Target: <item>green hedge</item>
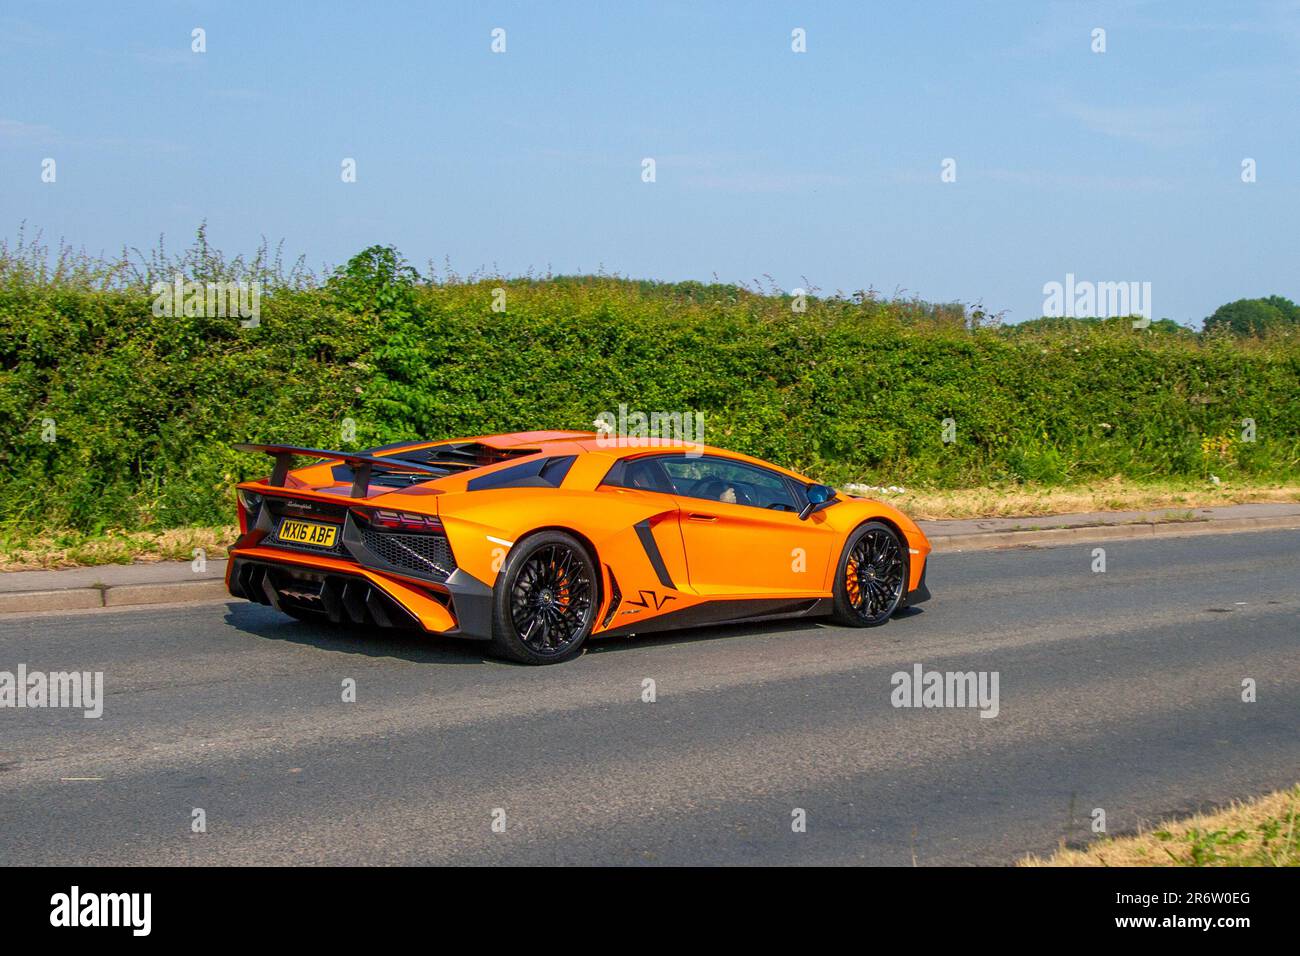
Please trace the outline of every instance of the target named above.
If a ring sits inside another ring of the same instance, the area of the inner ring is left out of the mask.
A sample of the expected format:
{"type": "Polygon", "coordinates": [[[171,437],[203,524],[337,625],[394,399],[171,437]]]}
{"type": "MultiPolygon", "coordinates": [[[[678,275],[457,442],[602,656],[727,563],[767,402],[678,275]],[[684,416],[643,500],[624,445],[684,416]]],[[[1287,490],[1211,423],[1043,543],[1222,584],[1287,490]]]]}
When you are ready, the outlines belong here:
{"type": "Polygon", "coordinates": [[[665,286],[598,277],[422,283],[381,251],[368,250],[325,286],[277,289],[263,295],[259,328],[242,330],[234,318],[154,317],[147,287],[105,289],[0,275],[0,523],[25,527],[163,527],[230,520],[230,483],[268,470],[266,460],[230,451],[232,441],[258,440],[338,448],[344,419],[356,422],[355,449],[397,440],[544,428],[589,428],[598,413],[619,408],[705,413],[707,442],[768,458],[831,481],[968,486],[1009,479],[1057,482],[1118,474],[1137,479],[1205,476],[1294,477],[1300,458],[1300,347],[1290,340],[1261,343],[1133,331],[1127,322],[1025,331],[955,327],[918,303],[881,303],[864,296],[809,301],[806,312],[792,311],[790,298],[723,286],[665,286]],[[1244,417],[1256,421],[1257,442],[1239,441],[1244,417]],[[493,312],[494,288],[506,289],[505,313],[493,312]],[[945,418],[955,420],[956,442],[942,442],[945,418]],[[46,419],[54,420],[55,441],[42,440],[46,419]]]}

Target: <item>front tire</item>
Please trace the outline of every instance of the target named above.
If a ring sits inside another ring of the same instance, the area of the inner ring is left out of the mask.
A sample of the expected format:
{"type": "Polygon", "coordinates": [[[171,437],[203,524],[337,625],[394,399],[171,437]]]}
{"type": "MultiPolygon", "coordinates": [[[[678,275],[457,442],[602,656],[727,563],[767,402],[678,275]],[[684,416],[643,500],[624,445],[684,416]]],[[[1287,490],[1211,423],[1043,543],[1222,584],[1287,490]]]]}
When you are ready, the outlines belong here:
{"type": "Polygon", "coordinates": [[[594,563],[582,544],[570,535],[556,531],[535,534],[516,544],[511,550],[494,587],[492,649],[496,656],[526,664],[552,664],[570,659],[579,653],[594,624],[597,602],[596,572],[594,563]]]}
{"type": "Polygon", "coordinates": [[[903,602],[907,578],[907,557],[904,543],[893,529],[879,521],[869,521],[858,528],[849,536],[837,567],[833,591],[834,603],[833,619],[839,624],[854,627],[874,627],[886,623],[903,602]]]}

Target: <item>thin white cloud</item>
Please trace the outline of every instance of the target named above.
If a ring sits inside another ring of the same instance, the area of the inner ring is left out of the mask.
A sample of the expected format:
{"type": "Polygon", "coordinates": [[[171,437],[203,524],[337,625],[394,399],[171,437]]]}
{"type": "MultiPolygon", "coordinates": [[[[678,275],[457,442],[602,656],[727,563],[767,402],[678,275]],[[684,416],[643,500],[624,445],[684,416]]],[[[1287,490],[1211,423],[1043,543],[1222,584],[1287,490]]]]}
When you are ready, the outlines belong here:
{"type": "Polygon", "coordinates": [[[34,124],[6,118],[0,118],[0,139],[20,140],[50,142],[55,141],[59,138],[57,131],[50,127],[42,124],[34,124]]]}
{"type": "Polygon", "coordinates": [[[756,193],[803,192],[826,186],[838,186],[849,182],[845,177],[816,173],[793,173],[745,171],[739,172],[686,176],[683,183],[690,187],[729,192],[756,193]]]}
{"type": "Polygon", "coordinates": [[[189,145],[170,140],[151,138],[112,136],[70,136],[53,127],[0,117],[0,140],[34,143],[51,146],[89,147],[94,149],[115,150],[126,152],[174,153],[189,151],[189,145]]]}
{"type": "Polygon", "coordinates": [[[201,61],[202,54],[196,54],[187,45],[182,48],[158,48],[141,51],[135,54],[137,60],[145,64],[163,66],[197,66],[201,61]]]}
{"type": "MultiPolygon", "coordinates": [[[[1092,173],[1079,173],[1031,168],[981,167],[968,162],[960,167],[960,183],[974,184],[993,183],[1022,187],[1052,190],[1146,192],[1169,192],[1185,186],[1186,182],[1166,177],[1145,175],[1133,176],[1120,176],[1092,173]]],[[[937,167],[925,170],[915,169],[897,170],[890,174],[891,182],[901,185],[919,185],[940,187],[941,183],[937,167]]]]}
{"type": "Polygon", "coordinates": [[[1142,192],[1161,191],[1165,192],[1177,189],[1182,184],[1172,179],[1156,176],[1116,176],[1093,174],[1064,173],[1032,169],[1020,170],[995,168],[976,172],[975,177],[982,176],[994,181],[1033,187],[1087,191],[1127,191],[1142,192]]]}
{"type": "Polygon", "coordinates": [[[1068,102],[1059,105],[1061,112],[1077,121],[1088,131],[1102,135],[1163,147],[1185,146],[1201,138],[1205,125],[1201,109],[1193,107],[1125,106],[1099,106],[1068,102]]]}

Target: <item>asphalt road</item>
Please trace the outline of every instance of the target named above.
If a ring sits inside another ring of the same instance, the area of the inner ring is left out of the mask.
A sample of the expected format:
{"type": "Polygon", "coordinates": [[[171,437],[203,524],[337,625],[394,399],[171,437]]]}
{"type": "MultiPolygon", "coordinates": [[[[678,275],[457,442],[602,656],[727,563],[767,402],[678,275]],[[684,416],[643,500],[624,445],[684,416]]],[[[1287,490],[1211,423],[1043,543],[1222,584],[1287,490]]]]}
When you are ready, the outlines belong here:
{"type": "Polygon", "coordinates": [[[1093,545],[936,555],[928,578],[935,599],[878,630],[852,631],[809,622],[725,627],[601,642],[570,664],[535,669],[484,660],[476,644],[317,629],[243,602],[0,619],[0,669],[104,671],[106,705],[98,721],[67,710],[0,709],[0,864],[487,863],[734,863],[997,864],[1087,839],[1092,808],[1104,808],[1111,832],[1300,781],[1300,533],[1263,532],[1106,543],[1107,572],[1093,573],[1093,545]],[[920,663],[927,670],[998,673],[999,714],[988,719],[972,708],[895,708],[891,675],[920,663]],[[193,808],[205,810],[207,833],[191,832],[193,808]],[[342,681],[356,680],[357,702],[342,702],[342,681]],[[1257,682],[1257,702],[1240,700],[1246,677],[1257,682]],[[806,832],[791,831],[795,808],[806,811],[806,832]],[[641,700],[646,678],[655,680],[656,701],[641,700]],[[504,812],[505,832],[492,831],[497,808],[504,812]]]}

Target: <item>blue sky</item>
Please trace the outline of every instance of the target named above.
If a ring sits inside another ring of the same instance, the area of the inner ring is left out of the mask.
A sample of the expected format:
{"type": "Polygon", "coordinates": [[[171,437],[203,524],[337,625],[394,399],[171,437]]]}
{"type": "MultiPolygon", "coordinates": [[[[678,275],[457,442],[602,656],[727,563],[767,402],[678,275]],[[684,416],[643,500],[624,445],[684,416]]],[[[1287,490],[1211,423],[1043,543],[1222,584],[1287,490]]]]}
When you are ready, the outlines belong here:
{"type": "Polygon", "coordinates": [[[1155,316],[1194,323],[1230,299],[1277,293],[1300,299],[1300,2],[706,3],[9,3],[0,14],[0,233],[13,238],[20,222],[95,253],[153,244],[161,232],[178,248],[207,220],[210,240],[227,253],[251,250],[264,235],[315,265],[339,263],[370,243],[393,243],[418,266],[447,257],[458,271],[607,271],[635,277],[737,281],[769,275],[781,288],[900,291],[936,301],[978,302],[1016,322],[1041,312],[1044,283],[1066,279],[1151,282],[1155,316]],[[791,52],[791,30],[806,29],[807,53],[791,52]],[[193,28],[206,30],[207,53],[190,52],[193,28]],[[506,53],[491,53],[491,30],[506,29],[506,53]],[[45,157],[57,160],[57,182],[40,182],[45,157]],[[340,162],[356,159],[357,182],[342,183],[340,162]],[[1257,182],[1241,182],[1241,161],[1256,160],[1257,182]],[[656,159],[656,183],[641,182],[644,157],[656,159]],[[943,159],[955,159],[957,182],[940,181],[943,159]],[[1091,51],[1095,27],[1106,29],[1106,53],[1091,51]]]}

